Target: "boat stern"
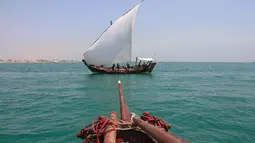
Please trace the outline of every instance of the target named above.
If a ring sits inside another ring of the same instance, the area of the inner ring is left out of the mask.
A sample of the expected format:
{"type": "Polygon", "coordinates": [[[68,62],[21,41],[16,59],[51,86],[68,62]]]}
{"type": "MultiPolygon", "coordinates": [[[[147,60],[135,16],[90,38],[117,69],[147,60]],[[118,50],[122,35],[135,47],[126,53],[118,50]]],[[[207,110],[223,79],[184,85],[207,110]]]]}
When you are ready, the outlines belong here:
{"type": "Polygon", "coordinates": [[[147,68],[148,72],[150,72],[151,73],[156,65],[158,63],[155,62],[153,63],[151,63],[148,68],[148,70],[147,68]]]}

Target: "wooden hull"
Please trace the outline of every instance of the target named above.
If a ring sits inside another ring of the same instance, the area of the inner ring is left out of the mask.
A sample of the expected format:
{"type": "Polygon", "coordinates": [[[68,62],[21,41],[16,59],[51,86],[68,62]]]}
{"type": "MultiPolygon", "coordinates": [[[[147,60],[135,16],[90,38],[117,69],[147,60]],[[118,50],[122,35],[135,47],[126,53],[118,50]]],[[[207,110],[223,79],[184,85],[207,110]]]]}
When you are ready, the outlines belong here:
{"type": "Polygon", "coordinates": [[[112,74],[132,74],[147,73],[151,73],[153,70],[156,64],[155,62],[150,64],[149,66],[145,67],[138,67],[127,69],[129,68],[120,68],[118,71],[117,69],[113,70],[112,69],[111,67],[102,67],[94,65],[92,66],[87,64],[85,60],[84,59],[82,60],[84,64],[88,67],[91,72],[99,73],[112,74]]]}

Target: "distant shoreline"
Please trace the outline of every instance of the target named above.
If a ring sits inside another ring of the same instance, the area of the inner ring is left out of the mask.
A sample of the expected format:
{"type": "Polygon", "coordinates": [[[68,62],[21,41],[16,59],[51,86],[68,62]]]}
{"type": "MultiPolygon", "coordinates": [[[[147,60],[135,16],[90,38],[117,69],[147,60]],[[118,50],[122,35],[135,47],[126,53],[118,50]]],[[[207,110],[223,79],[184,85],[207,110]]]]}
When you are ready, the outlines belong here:
{"type": "MultiPolygon", "coordinates": [[[[10,59],[6,60],[0,59],[0,63],[74,63],[81,62],[81,60],[56,60],[58,59],[54,60],[40,60],[42,59],[38,60],[16,60],[10,59]]],[[[225,61],[214,61],[216,62],[210,61],[156,61],[159,63],[251,63],[255,64],[255,62],[244,62],[232,61],[234,62],[227,61],[223,62],[225,61]]],[[[136,61],[131,61],[134,62],[136,61]]]]}
{"type": "Polygon", "coordinates": [[[0,63],[66,63],[81,62],[78,60],[11,60],[13,59],[4,60],[0,59],[0,63]]]}

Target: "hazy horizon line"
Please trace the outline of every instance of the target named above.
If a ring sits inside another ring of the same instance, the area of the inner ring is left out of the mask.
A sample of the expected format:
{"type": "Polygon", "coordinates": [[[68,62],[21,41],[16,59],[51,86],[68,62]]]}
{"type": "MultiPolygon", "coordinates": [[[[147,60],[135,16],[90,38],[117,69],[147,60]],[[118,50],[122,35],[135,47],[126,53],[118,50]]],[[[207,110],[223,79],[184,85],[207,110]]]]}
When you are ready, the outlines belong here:
{"type": "MultiPolygon", "coordinates": [[[[170,63],[168,62],[173,63],[251,63],[255,62],[255,60],[253,61],[248,61],[250,62],[246,61],[191,61],[193,60],[189,61],[176,61],[172,60],[174,61],[168,60],[154,60],[158,63],[170,63]]],[[[81,61],[82,63],[82,59],[69,59],[71,58],[63,59],[65,58],[61,59],[63,58],[59,59],[55,58],[51,59],[47,58],[43,59],[45,58],[31,59],[13,59],[9,58],[7,59],[0,59],[0,60],[4,60],[7,61],[5,60],[20,61],[24,61],[28,60],[26,61],[41,60],[47,60],[51,61],[54,60],[58,60],[62,61],[60,60],[76,61],[81,61]]],[[[135,60],[131,60],[131,62],[135,62],[135,60]]]]}

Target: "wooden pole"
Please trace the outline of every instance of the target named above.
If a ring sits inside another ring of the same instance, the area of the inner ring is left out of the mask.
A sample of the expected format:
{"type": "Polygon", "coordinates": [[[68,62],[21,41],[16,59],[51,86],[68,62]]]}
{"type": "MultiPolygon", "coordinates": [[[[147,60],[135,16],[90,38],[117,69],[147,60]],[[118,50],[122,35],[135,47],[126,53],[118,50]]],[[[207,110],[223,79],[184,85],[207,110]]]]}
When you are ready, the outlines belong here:
{"type": "Polygon", "coordinates": [[[124,121],[130,121],[130,114],[129,113],[127,104],[124,104],[123,94],[122,89],[121,81],[118,81],[119,96],[120,100],[120,107],[121,119],[124,121]]]}
{"type": "Polygon", "coordinates": [[[135,124],[140,127],[140,128],[146,132],[146,134],[147,134],[154,139],[159,143],[190,143],[186,141],[171,134],[162,130],[161,129],[146,122],[139,118],[139,117],[136,116],[132,118],[134,123],[135,124]]]}
{"type": "MultiPolygon", "coordinates": [[[[104,139],[104,143],[116,143],[116,130],[112,131],[111,131],[105,134],[104,139]]],[[[111,122],[114,122],[115,124],[117,117],[117,113],[115,112],[111,112],[110,115],[109,120],[110,118],[111,122]]],[[[112,125],[108,125],[106,130],[110,130],[114,128],[113,127],[112,125]]]]}

